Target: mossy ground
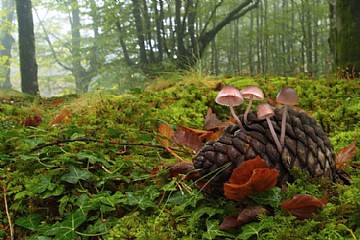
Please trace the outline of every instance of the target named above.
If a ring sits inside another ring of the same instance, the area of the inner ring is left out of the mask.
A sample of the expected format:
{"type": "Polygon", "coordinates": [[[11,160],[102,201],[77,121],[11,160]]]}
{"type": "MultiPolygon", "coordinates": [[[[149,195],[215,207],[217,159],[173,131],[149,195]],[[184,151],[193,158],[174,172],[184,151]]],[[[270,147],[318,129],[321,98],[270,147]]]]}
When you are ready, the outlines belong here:
{"type": "MultiPolygon", "coordinates": [[[[235,212],[238,204],[221,197],[210,196],[198,190],[191,181],[185,181],[182,175],[171,179],[167,177],[167,166],[177,159],[160,147],[158,142],[157,127],[160,122],[166,122],[175,129],[179,124],[202,130],[208,107],[212,108],[219,118],[226,120],[229,114],[228,109],[215,104],[214,100],[221,85],[233,85],[241,89],[247,85],[254,84],[260,86],[268,97],[274,98],[282,86],[294,87],[299,96],[300,107],[316,118],[330,137],[336,151],[350,144],[355,138],[360,136],[360,80],[277,78],[214,78],[188,74],[177,77],[175,82],[160,78],[144,90],[134,89],[131,93],[117,96],[99,92],[82,96],[71,96],[45,99],[37,97],[33,98],[10,94],[1,96],[0,111],[0,170],[2,187],[0,210],[0,236],[4,239],[10,239],[9,214],[16,239],[255,239],[360,239],[360,204],[359,151],[346,167],[352,178],[352,186],[328,184],[310,180],[305,177],[290,185],[287,192],[280,196],[285,198],[298,193],[309,193],[317,196],[330,195],[329,203],[312,219],[300,221],[280,210],[275,210],[274,216],[262,216],[260,221],[227,232],[219,231],[218,227],[224,217],[235,212]],[[49,122],[63,109],[70,110],[72,114],[67,121],[57,126],[50,126],[49,122]],[[26,115],[40,114],[43,120],[39,127],[23,127],[26,115]],[[57,141],[59,143],[33,150],[38,145],[57,141]],[[80,138],[101,140],[97,142],[85,141],[75,141],[80,138]],[[5,209],[5,197],[9,210],[5,209]]],[[[189,163],[194,156],[189,149],[177,153],[189,163]]],[[[245,112],[245,105],[236,108],[237,113],[245,112]]]]}

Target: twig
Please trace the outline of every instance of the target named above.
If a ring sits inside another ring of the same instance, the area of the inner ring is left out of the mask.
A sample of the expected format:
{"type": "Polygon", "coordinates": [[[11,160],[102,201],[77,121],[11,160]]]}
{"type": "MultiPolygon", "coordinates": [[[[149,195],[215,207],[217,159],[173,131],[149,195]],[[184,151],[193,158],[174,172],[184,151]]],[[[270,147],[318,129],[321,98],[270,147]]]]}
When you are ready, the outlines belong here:
{"type": "Polygon", "coordinates": [[[4,183],[3,187],[3,191],[4,199],[5,210],[8,220],[10,231],[10,239],[13,240],[14,240],[14,230],[11,219],[8,207],[6,193],[6,187],[4,183]]]}
{"type": "MultiPolygon", "coordinates": [[[[158,148],[166,150],[168,150],[168,149],[161,145],[152,144],[142,143],[126,143],[115,141],[106,141],[98,139],[78,138],[77,139],[65,140],[61,140],[55,141],[50,143],[40,144],[30,150],[30,152],[33,152],[48,146],[58,145],[66,143],[77,142],[94,142],[111,144],[115,145],[128,146],[142,146],[147,147],[158,148]]],[[[176,149],[170,148],[175,151],[180,152],[187,154],[191,154],[190,153],[182,150],[176,149]]]]}

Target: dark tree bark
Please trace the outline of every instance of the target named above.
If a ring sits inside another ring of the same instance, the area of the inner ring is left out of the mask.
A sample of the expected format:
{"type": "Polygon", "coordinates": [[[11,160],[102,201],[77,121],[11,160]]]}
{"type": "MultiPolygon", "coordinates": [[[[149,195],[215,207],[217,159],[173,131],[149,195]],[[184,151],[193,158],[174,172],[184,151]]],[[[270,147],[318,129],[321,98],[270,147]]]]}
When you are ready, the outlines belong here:
{"type": "Polygon", "coordinates": [[[21,86],[22,92],[32,95],[35,95],[39,93],[38,80],[37,74],[38,70],[36,61],[35,48],[35,44],[34,29],[32,13],[32,5],[31,0],[17,0],[16,3],[17,16],[18,20],[19,43],[20,59],[21,81],[21,86]]]}
{"type": "Polygon", "coordinates": [[[146,0],[143,0],[143,17],[145,21],[146,33],[147,40],[147,44],[149,49],[150,54],[149,55],[149,61],[152,63],[156,63],[155,61],[155,57],[153,48],[152,37],[152,31],[151,20],[150,18],[148,9],[146,0]]]}
{"type": "Polygon", "coordinates": [[[335,9],[333,9],[332,13],[335,14],[335,26],[333,26],[330,38],[330,44],[332,52],[334,56],[335,62],[335,68],[338,68],[343,71],[346,77],[359,77],[360,67],[360,46],[359,42],[360,36],[360,0],[342,0],[340,1],[336,1],[335,9]]]}
{"type": "Polygon", "coordinates": [[[115,24],[119,33],[119,42],[122,49],[123,55],[124,55],[124,59],[126,63],[128,66],[132,66],[133,64],[133,63],[130,58],[128,51],[123,35],[124,34],[123,29],[119,20],[120,19],[116,19],[115,22],[115,24]]]}
{"type": "Polygon", "coordinates": [[[243,16],[248,12],[253,9],[257,7],[260,1],[258,0],[255,1],[251,0],[246,0],[240,4],[230,12],[229,12],[223,20],[218,23],[215,27],[208,31],[203,30],[198,40],[199,48],[199,56],[201,57],[209,43],[213,40],[219,31],[223,29],[226,25],[233,21],[243,16]]]}
{"type": "Polygon", "coordinates": [[[162,1],[154,0],[153,1],[153,5],[155,17],[156,32],[157,44],[158,53],[156,59],[159,62],[163,61],[163,51],[164,47],[163,43],[162,24],[163,21],[161,13],[162,13],[162,1]],[[158,1],[159,3],[160,11],[158,8],[158,1]]]}
{"type": "MultiPolygon", "coordinates": [[[[2,69],[1,73],[4,77],[5,80],[2,86],[2,88],[7,89],[11,89],[12,86],[10,80],[10,68],[11,51],[12,45],[14,42],[14,40],[11,34],[10,35],[11,30],[7,28],[4,28],[1,34],[2,38],[1,40],[1,44],[3,48],[0,52],[0,57],[6,57],[6,60],[5,65],[2,69]]],[[[13,19],[14,13],[14,8],[15,0],[3,0],[2,3],[2,8],[6,13],[6,14],[2,19],[2,23],[7,22],[8,24],[12,26],[13,19]]]]}
{"type": "Polygon", "coordinates": [[[80,31],[81,27],[80,16],[80,12],[78,2],[78,0],[73,0],[71,6],[71,22],[72,44],[71,48],[72,56],[72,65],[69,69],[72,73],[75,78],[76,92],[81,94],[88,92],[89,85],[92,79],[96,73],[98,68],[97,67],[96,40],[98,36],[98,31],[96,23],[96,17],[92,16],[94,24],[94,29],[93,27],[94,35],[94,45],[92,51],[89,63],[89,68],[85,69],[81,62],[82,61],[81,42],[81,36],[80,31]]]}
{"type": "Polygon", "coordinates": [[[136,32],[137,32],[138,43],[140,50],[140,64],[146,64],[148,63],[147,54],[145,46],[145,38],[143,30],[143,26],[141,14],[141,6],[139,0],[132,0],[133,6],[132,10],[135,21],[136,32]]]}

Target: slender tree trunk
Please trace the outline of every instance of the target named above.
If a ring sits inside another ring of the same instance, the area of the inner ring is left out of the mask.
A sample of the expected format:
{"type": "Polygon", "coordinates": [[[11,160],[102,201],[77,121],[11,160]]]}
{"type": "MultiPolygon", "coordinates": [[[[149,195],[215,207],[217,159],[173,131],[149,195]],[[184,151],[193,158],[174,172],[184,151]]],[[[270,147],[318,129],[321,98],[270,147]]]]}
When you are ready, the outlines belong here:
{"type": "MultiPolygon", "coordinates": [[[[11,29],[8,28],[4,28],[1,34],[2,38],[1,40],[1,44],[3,48],[0,52],[0,57],[6,57],[6,59],[5,64],[3,68],[4,78],[5,80],[3,84],[2,88],[7,89],[11,89],[12,85],[11,84],[10,78],[11,56],[12,58],[11,51],[12,45],[14,42],[14,40],[11,34],[11,29]]],[[[3,0],[2,3],[2,10],[7,14],[2,18],[2,22],[5,23],[5,22],[11,26],[13,21],[15,0],[3,0]]]]}
{"type": "Polygon", "coordinates": [[[119,33],[119,41],[124,57],[124,59],[126,63],[128,66],[132,66],[133,64],[133,63],[130,58],[128,51],[127,46],[125,42],[124,37],[123,38],[124,33],[120,22],[118,18],[115,22],[115,24],[119,33]]]}
{"type": "MultiPolygon", "coordinates": [[[[249,47],[248,50],[248,71],[250,76],[252,76],[254,73],[253,54],[254,44],[253,45],[254,39],[254,31],[250,31],[249,47]]],[[[251,11],[250,16],[250,29],[254,29],[254,15],[253,11],[251,11]]]]}
{"type": "Polygon", "coordinates": [[[71,71],[75,78],[75,82],[76,88],[77,93],[82,93],[87,92],[87,86],[85,82],[86,71],[85,70],[81,64],[81,38],[80,31],[81,27],[80,20],[80,12],[77,0],[73,0],[71,6],[71,19],[72,47],[72,67],[71,71]]]}
{"type": "Polygon", "coordinates": [[[163,55],[164,47],[163,43],[162,24],[163,20],[161,14],[161,4],[162,0],[158,1],[159,0],[153,0],[153,6],[155,17],[156,31],[157,49],[158,53],[157,56],[157,60],[158,62],[162,62],[163,60],[163,55]],[[158,6],[160,6],[160,10],[159,11],[158,6]],[[158,3],[159,1],[159,5],[157,5],[158,3]]]}
{"type": "Polygon", "coordinates": [[[311,27],[312,21],[312,17],[310,7],[313,5],[310,5],[309,0],[306,0],[305,2],[305,6],[306,26],[306,33],[307,31],[306,37],[306,51],[307,61],[308,71],[308,75],[311,76],[313,75],[313,52],[312,33],[312,25],[311,27]]]}
{"type": "Polygon", "coordinates": [[[31,95],[35,95],[39,93],[38,78],[37,74],[38,70],[36,61],[35,44],[34,29],[32,13],[32,5],[31,0],[16,0],[16,6],[18,22],[19,41],[20,59],[21,81],[21,88],[23,92],[31,95]]]}
{"type": "Polygon", "coordinates": [[[132,0],[133,6],[133,13],[137,35],[138,43],[140,50],[140,64],[147,64],[148,62],[145,44],[145,39],[144,34],[142,21],[140,4],[139,0],[132,0]]]}
{"type": "Polygon", "coordinates": [[[335,41],[333,49],[335,58],[335,66],[339,68],[344,71],[345,77],[349,78],[352,77],[359,77],[360,67],[360,46],[359,42],[360,36],[360,0],[342,0],[340,1],[336,1],[336,26],[335,41]]]}
{"type": "Polygon", "coordinates": [[[146,0],[143,0],[143,17],[145,21],[146,33],[147,40],[147,44],[149,49],[149,59],[151,63],[155,63],[155,57],[153,48],[152,37],[152,30],[151,21],[147,5],[146,0]]]}

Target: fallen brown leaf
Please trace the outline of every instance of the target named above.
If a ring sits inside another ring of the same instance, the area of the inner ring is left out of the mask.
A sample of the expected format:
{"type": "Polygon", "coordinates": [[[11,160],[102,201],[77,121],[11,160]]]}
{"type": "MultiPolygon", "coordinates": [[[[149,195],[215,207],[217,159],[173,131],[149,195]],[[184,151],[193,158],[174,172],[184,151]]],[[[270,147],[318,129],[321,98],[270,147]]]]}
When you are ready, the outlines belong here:
{"type": "Polygon", "coordinates": [[[355,138],[353,142],[349,145],[339,150],[336,154],[336,168],[339,169],[343,169],[346,165],[350,159],[351,159],[355,156],[356,152],[356,145],[357,139],[355,138]]]}
{"type": "Polygon", "coordinates": [[[316,211],[318,207],[322,207],[327,203],[328,199],[328,197],[324,197],[320,199],[313,196],[309,194],[297,194],[291,199],[283,201],[281,205],[280,208],[289,212],[300,220],[310,218],[316,211]]]}

